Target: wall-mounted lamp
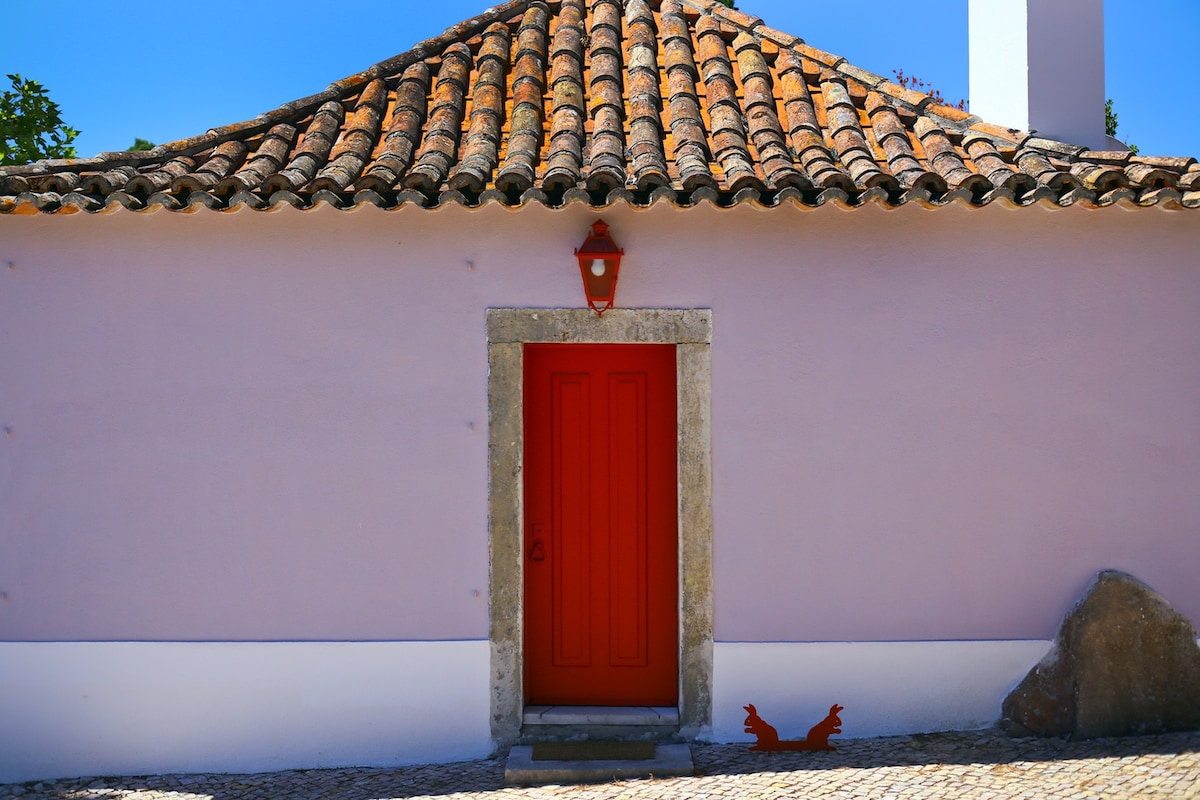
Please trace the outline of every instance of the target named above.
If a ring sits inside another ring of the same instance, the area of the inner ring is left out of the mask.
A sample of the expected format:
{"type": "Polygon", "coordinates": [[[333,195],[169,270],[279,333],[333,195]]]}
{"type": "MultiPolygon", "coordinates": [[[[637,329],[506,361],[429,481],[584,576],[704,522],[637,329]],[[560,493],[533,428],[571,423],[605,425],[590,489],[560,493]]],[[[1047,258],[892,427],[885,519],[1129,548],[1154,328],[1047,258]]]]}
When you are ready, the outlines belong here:
{"type": "Polygon", "coordinates": [[[618,247],[609,233],[609,226],[601,220],[596,220],[582,246],[574,251],[578,259],[588,305],[599,315],[613,307],[620,263],[624,250],[618,247]]]}

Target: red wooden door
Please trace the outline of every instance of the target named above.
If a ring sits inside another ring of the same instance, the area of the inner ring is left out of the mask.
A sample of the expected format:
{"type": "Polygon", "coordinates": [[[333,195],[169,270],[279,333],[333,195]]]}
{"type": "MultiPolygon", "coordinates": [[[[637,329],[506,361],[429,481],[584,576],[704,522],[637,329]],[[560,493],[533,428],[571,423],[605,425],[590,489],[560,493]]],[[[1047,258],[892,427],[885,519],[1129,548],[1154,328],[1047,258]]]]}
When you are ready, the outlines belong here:
{"type": "Polygon", "coordinates": [[[524,404],[525,564],[525,699],[532,704],[579,705],[675,705],[677,701],[677,557],[676,372],[673,345],[535,345],[525,346],[524,404]]]}

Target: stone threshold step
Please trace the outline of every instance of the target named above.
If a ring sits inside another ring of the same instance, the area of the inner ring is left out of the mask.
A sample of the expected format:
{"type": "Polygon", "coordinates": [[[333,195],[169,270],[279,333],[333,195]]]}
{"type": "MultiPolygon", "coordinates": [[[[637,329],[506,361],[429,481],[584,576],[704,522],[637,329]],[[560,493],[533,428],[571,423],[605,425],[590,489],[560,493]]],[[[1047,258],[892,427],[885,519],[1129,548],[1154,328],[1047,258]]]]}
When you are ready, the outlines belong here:
{"type": "Polygon", "coordinates": [[[654,759],[622,760],[533,761],[533,746],[517,744],[511,748],[505,768],[505,784],[511,786],[546,785],[550,784],[567,785],[597,783],[631,779],[694,776],[694,766],[689,746],[685,744],[657,744],[654,759]]]}
{"type": "Polygon", "coordinates": [[[624,726],[679,726],[679,713],[677,707],[609,706],[525,706],[522,722],[526,725],[601,725],[624,726]]]}

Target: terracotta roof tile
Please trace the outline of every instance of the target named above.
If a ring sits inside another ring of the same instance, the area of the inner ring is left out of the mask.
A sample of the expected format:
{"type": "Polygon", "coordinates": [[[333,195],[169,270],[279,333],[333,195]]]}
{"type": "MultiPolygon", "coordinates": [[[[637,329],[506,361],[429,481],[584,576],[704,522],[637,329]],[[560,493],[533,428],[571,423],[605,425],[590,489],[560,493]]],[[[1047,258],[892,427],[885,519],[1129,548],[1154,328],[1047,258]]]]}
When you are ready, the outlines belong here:
{"type": "Polygon", "coordinates": [[[674,140],[674,155],[680,184],[685,191],[717,185],[709,166],[711,158],[697,87],[700,72],[695,62],[692,37],[687,18],[678,0],[666,0],[662,5],[662,36],[664,44],[664,65],[667,75],[670,130],[674,140]]]}
{"type": "Polygon", "coordinates": [[[312,181],[320,167],[326,163],[337,137],[343,120],[344,110],[340,103],[332,100],[323,103],[307,126],[298,147],[293,153],[290,161],[286,167],[268,178],[263,184],[264,192],[299,189],[312,181]]]}
{"type": "Polygon", "coordinates": [[[584,24],[586,11],[583,0],[563,0],[551,49],[551,67],[550,82],[552,97],[551,128],[546,172],[543,178],[543,185],[552,190],[564,190],[578,183],[582,174],[584,144],[586,137],[585,116],[586,112],[584,76],[585,51],[584,44],[586,34],[584,24]]]}
{"type": "Polygon", "coordinates": [[[626,7],[627,42],[629,55],[628,74],[628,98],[630,133],[630,166],[633,182],[639,191],[648,191],[670,183],[664,149],[663,104],[659,86],[658,36],[654,16],[644,0],[629,0],[626,7]]]}
{"type": "Polygon", "coordinates": [[[268,176],[273,175],[283,167],[297,134],[296,126],[285,123],[281,123],[272,127],[256,146],[253,154],[237,172],[221,181],[216,188],[217,194],[225,194],[229,192],[256,190],[268,176]]]}
{"type": "Polygon", "coordinates": [[[125,189],[132,194],[152,194],[166,187],[170,186],[173,180],[184,177],[196,169],[197,165],[194,159],[184,156],[171,159],[152,172],[138,174],[127,183],[125,189]]]}
{"type": "Polygon", "coordinates": [[[729,191],[736,192],[743,188],[762,187],[762,182],[755,171],[746,136],[745,114],[738,98],[739,87],[734,75],[729,45],[725,40],[728,31],[712,16],[700,20],[698,27],[701,72],[706,90],[710,123],[711,149],[724,174],[725,183],[729,191]]]}
{"type": "Polygon", "coordinates": [[[533,187],[544,133],[544,108],[543,99],[546,89],[546,70],[548,50],[548,11],[544,3],[536,2],[525,12],[517,32],[516,53],[512,72],[511,91],[512,110],[506,156],[496,179],[496,187],[504,192],[517,195],[533,187]]]}
{"type": "Polygon", "coordinates": [[[867,107],[872,124],[875,138],[886,157],[886,168],[903,189],[912,189],[929,182],[931,174],[924,168],[916,157],[906,128],[895,108],[886,102],[878,92],[868,94],[867,107]]]}
{"type": "Polygon", "coordinates": [[[811,184],[794,165],[778,115],[771,71],[758,40],[743,32],[735,39],[734,46],[737,53],[743,85],[747,123],[750,141],[755,147],[768,188],[776,190],[789,186],[808,188],[811,184]]]}
{"type": "Polygon", "coordinates": [[[388,95],[385,81],[377,78],[370,82],[359,97],[354,112],[347,121],[340,139],[330,153],[328,164],[319,171],[310,188],[314,191],[325,189],[338,192],[343,191],[359,176],[369,159],[379,137],[382,117],[386,110],[388,95]]]}
{"type": "Polygon", "coordinates": [[[452,190],[480,193],[487,187],[499,163],[499,151],[505,118],[506,80],[510,55],[510,36],[508,28],[497,22],[488,28],[483,37],[477,62],[478,76],[474,84],[470,122],[461,158],[449,179],[448,186],[452,190]]]}
{"type": "MultiPolygon", "coordinates": [[[[948,187],[953,189],[966,185],[971,189],[983,182],[987,184],[987,179],[970,170],[945,131],[938,124],[928,117],[922,116],[915,122],[915,127],[925,153],[926,160],[937,174],[945,180],[948,187]]],[[[981,191],[992,187],[988,186],[979,186],[981,191]]]]}
{"type": "Polygon", "coordinates": [[[1015,198],[1033,189],[1037,182],[1031,177],[1015,169],[998,151],[991,139],[979,133],[972,133],[964,137],[964,145],[967,153],[978,171],[993,187],[1010,191],[1015,198]]]}
{"type": "Polygon", "coordinates": [[[853,189],[853,181],[838,168],[824,138],[822,123],[818,116],[806,78],[806,65],[813,64],[791,51],[784,51],[779,58],[776,65],[780,68],[784,104],[786,117],[790,124],[789,135],[793,149],[811,182],[817,187],[836,187],[848,190],[853,189]]]}
{"type": "Polygon", "coordinates": [[[399,55],[255,118],[140,153],[120,153],[0,169],[0,214],[176,211],[330,207],[561,204],[586,203],[600,209],[613,203],[734,206],[740,204],[821,206],[970,205],[1200,208],[1200,165],[1193,159],[1091,150],[992,124],[883,78],[714,0],[509,0],[399,55]]]}
{"type": "Polygon", "coordinates": [[[622,49],[621,44],[621,5],[619,0],[593,0],[589,33],[590,47],[589,56],[591,77],[589,88],[591,95],[589,109],[592,119],[592,132],[587,157],[586,183],[589,190],[594,192],[605,191],[625,186],[626,173],[622,49]]]}
{"type": "Polygon", "coordinates": [[[207,159],[202,160],[201,166],[196,170],[178,177],[171,184],[170,191],[179,194],[194,192],[200,193],[213,188],[222,180],[229,176],[245,161],[249,148],[243,141],[231,140],[223,143],[212,150],[207,159]]]}
{"type": "Polygon", "coordinates": [[[115,192],[127,185],[129,181],[137,175],[137,171],[134,167],[126,165],[99,172],[83,174],[76,190],[82,194],[89,195],[103,195],[115,192]]]}
{"type": "Polygon", "coordinates": [[[447,47],[443,54],[434,89],[428,123],[415,166],[403,180],[404,187],[425,192],[435,192],[448,175],[451,167],[456,162],[465,108],[465,97],[472,64],[471,52],[465,44],[458,42],[447,47]]]}
{"type": "Polygon", "coordinates": [[[405,69],[396,89],[393,111],[384,136],[380,153],[366,170],[363,178],[355,184],[355,189],[370,189],[381,192],[391,191],[413,163],[428,111],[427,94],[429,90],[431,74],[427,63],[419,62],[405,69]]]}
{"type": "Polygon", "coordinates": [[[1070,173],[1077,178],[1084,187],[1092,191],[1105,192],[1128,186],[1129,182],[1122,169],[1105,164],[1083,162],[1071,165],[1070,173]]]}
{"type": "MultiPolygon", "coordinates": [[[[822,75],[821,85],[826,107],[827,126],[842,165],[856,185],[872,187],[887,183],[887,177],[877,165],[874,153],[867,141],[851,91],[844,76],[827,69],[822,75]]],[[[863,91],[853,93],[865,100],[867,93],[863,91]]],[[[855,87],[862,88],[860,84],[854,83],[855,87]]]]}
{"type": "Polygon", "coordinates": [[[1178,181],[1178,187],[1182,190],[1200,190],[1200,171],[1193,168],[1181,178],[1178,181]]]}

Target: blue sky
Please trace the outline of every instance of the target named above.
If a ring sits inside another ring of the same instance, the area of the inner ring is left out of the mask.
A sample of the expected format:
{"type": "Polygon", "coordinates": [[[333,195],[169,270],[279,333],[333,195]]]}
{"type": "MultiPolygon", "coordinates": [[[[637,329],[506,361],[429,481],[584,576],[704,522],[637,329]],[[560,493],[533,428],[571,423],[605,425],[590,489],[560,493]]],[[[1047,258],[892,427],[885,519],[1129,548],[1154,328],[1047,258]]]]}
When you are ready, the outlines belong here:
{"type": "MultiPolygon", "coordinates": [[[[18,72],[47,86],[67,122],[83,131],[76,143],[80,156],[127,148],[137,136],[159,144],[205,132],[208,128],[248,119],[288,101],[320,91],[330,83],[401,52],[492,5],[488,0],[353,0],[343,3],[267,0],[208,0],[199,4],[165,0],[56,0],[52,3],[0,0],[0,74],[18,72]]],[[[1119,136],[1148,155],[1200,155],[1200,59],[1195,55],[1200,36],[1200,0],[1106,0],[1106,81],[1120,119],[1119,136]]],[[[937,87],[952,101],[967,96],[967,0],[929,0],[915,5],[886,0],[820,3],[797,0],[739,0],[738,8],[870,71],[889,76],[897,67],[937,87]]]]}

